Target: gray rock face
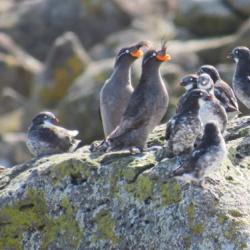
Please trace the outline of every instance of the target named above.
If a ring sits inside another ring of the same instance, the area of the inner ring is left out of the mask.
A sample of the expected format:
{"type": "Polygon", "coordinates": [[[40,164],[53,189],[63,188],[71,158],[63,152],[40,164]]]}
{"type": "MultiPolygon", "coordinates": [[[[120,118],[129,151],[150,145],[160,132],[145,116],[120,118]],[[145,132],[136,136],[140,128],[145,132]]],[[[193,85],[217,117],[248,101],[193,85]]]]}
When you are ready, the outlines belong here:
{"type": "Polygon", "coordinates": [[[245,15],[243,16],[248,17],[250,14],[250,2],[247,0],[225,0],[226,3],[228,3],[228,5],[236,11],[240,13],[238,14],[245,15]]]}
{"type": "Polygon", "coordinates": [[[248,188],[250,179],[249,167],[250,161],[250,116],[233,121],[229,126],[227,140],[228,156],[221,166],[207,178],[207,184],[206,188],[195,186],[176,179],[167,177],[170,171],[178,166],[177,159],[164,157],[163,137],[166,125],[159,126],[150,137],[148,143],[149,147],[147,151],[139,155],[131,155],[125,151],[103,154],[90,154],[88,145],[71,154],[61,154],[34,160],[0,173],[0,249],[7,249],[110,249],[240,249],[250,249],[250,206],[249,202],[250,196],[248,188]]]}
{"type": "Polygon", "coordinates": [[[205,36],[226,34],[230,33],[235,32],[241,21],[233,11],[225,5],[222,0],[205,0],[201,1],[197,0],[178,0],[178,10],[176,18],[176,23],[186,28],[195,34],[201,36],[205,36]]]}
{"type": "Polygon", "coordinates": [[[113,32],[129,24],[130,19],[114,0],[110,1],[102,0],[92,1],[70,0],[38,0],[34,1],[23,1],[16,8],[12,8],[1,16],[9,21],[1,24],[0,29],[8,33],[23,47],[33,55],[40,59],[45,59],[46,52],[56,38],[69,30],[75,32],[80,38],[84,45],[88,47],[101,40],[106,37],[109,33],[113,32]]]}
{"type": "Polygon", "coordinates": [[[33,95],[40,100],[42,106],[53,108],[57,105],[62,98],[66,95],[69,88],[73,84],[77,77],[81,75],[87,67],[90,62],[90,59],[81,44],[78,38],[73,32],[67,32],[56,39],[53,45],[48,54],[45,64],[44,68],[37,78],[37,88],[34,92],[33,95]]]}

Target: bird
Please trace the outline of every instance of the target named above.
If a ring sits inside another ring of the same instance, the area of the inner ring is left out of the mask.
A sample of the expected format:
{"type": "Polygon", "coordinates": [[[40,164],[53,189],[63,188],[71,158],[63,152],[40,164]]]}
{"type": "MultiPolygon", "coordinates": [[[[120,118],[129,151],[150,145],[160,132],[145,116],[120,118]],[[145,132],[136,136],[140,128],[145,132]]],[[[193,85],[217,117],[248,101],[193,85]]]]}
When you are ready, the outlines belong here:
{"type": "Polygon", "coordinates": [[[133,152],[142,152],[146,144],[146,141],[149,134],[160,122],[167,110],[169,99],[168,93],[164,82],[160,73],[160,65],[164,62],[168,61],[172,58],[167,52],[166,42],[164,42],[160,50],[151,49],[146,52],[142,61],[142,73],[138,84],[130,99],[127,107],[118,126],[106,139],[104,145],[108,146],[108,150],[117,150],[128,149],[133,152]]]}
{"type": "Polygon", "coordinates": [[[171,175],[187,181],[193,181],[198,183],[202,185],[204,181],[204,177],[218,168],[224,159],[227,151],[224,139],[219,129],[215,123],[207,123],[205,126],[203,135],[200,143],[192,152],[191,156],[179,167],[172,172],[171,175]]]}
{"type": "Polygon", "coordinates": [[[185,103],[189,94],[193,89],[197,88],[197,82],[198,76],[195,74],[190,74],[185,76],[181,79],[180,84],[182,86],[186,89],[186,91],[179,99],[176,110],[176,113],[181,113],[184,107],[185,107],[185,103]]]}
{"type": "Polygon", "coordinates": [[[76,130],[68,130],[62,127],[58,126],[59,121],[53,113],[48,111],[42,111],[33,118],[32,123],[28,128],[26,144],[31,154],[37,157],[41,157],[41,156],[59,153],[68,152],[72,152],[80,145],[81,141],[74,138],[80,133],[76,130]]]}
{"type": "Polygon", "coordinates": [[[215,97],[214,92],[214,83],[212,79],[209,74],[205,73],[203,73],[199,75],[197,82],[197,87],[206,91],[210,94],[209,95],[205,100],[205,102],[202,106],[199,111],[199,115],[203,126],[208,123],[212,121],[217,122],[218,125],[221,132],[222,133],[224,133],[228,121],[227,114],[225,110],[218,99],[215,97]]]}
{"type": "Polygon", "coordinates": [[[230,120],[237,116],[240,113],[237,100],[235,96],[234,92],[230,86],[224,81],[222,80],[218,71],[214,66],[210,65],[204,65],[199,68],[198,73],[199,74],[205,73],[209,74],[212,79],[214,83],[214,93],[215,97],[219,100],[227,112],[228,118],[230,120]]]}
{"type": "Polygon", "coordinates": [[[235,93],[238,99],[249,109],[250,109],[250,52],[249,48],[243,46],[239,46],[235,48],[234,48],[232,52],[230,53],[229,57],[233,58],[236,63],[236,66],[233,78],[233,83],[232,85],[235,93]]]}
{"type": "Polygon", "coordinates": [[[132,46],[123,48],[117,53],[113,71],[110,77],[106,81],[101,89],[100,94],[100,110],[104,133],[106,137],[116,128],[120,121],[121,117],[125,110],[128,104],[128,102],[134,90],[134,89],[131,83],[131,66],[136,59],[140,58],[143,54],[142,47],[150,47],[150,41],[142,41],[132,46]]]}
{"type": "Polygon", "coordinates": [[[193,89],[189,94],[186,101],[184,106],[181,112],[172,117],[167,123],[166,128],[166,132],[165,137],[168,148],[173,156],[182,154],[190,152],[193,148],[195,142],[197,138],[202,132],[202,125],[199,116],[199,110],[205,102],[205,100],[209,95],[205,90],[197,89],[193,89]]]}

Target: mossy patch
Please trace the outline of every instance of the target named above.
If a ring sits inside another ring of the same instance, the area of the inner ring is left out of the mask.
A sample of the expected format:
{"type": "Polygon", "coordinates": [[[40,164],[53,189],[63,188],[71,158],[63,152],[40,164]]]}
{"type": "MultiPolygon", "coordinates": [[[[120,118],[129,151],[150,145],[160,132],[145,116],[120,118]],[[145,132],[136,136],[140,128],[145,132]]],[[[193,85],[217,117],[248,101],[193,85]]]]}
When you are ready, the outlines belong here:
{"type": "Polygon", "coordinates": [[[221,214],[217,216],[218,220],[220,224],[223,224],[229,219],[227,215],[223,214],[221,214]]]}
{"type": "Polygon", "coordinates": [[[198,234],[202,234],[204,230],[204,225],[201,223],[195,223],[195,207],[193,203],[191,202],[188,207],[187,210],[188,220],[188,224],[190,229],[192,233],[196,235],[198,234]]]}
{"type": "Polygon", "coordinates": [[[101,239],[107,240],[111,240],[113,244],[114,244],[118,243],[118,239],[114,232],[115,225],[114,221],[109,213],[105,210],[101,210],[95,217],[94,220],[97,226],[97,232],[94,238],[95,241],[101,239]]]}
{"type": "Polygon", "coordinates": [[[170,180],[170,181],[164,184],[162,184],[161,189],[161,195],[163,204],[167,206],[173,204],[173,203],[177,203],[181,201],[182,200],[182,196],[181,187],[175,180],[170,180]]]}
{"type": "Polygon", "coordinates": [[[61,182],[65,177],[69,177],[70,178],[74,181],[79,183],[85,181],[90,176],[92,171],[94,171],[99,167],[98,163],[92,160],[87,157],[80,159],[69,159],[65,161],[53,166],[51,169],[50,175],[52,179],[53,184],[56,186],[61,183],[61,182]]]}
{"type": "Polygon", "coordinates": [[[241,212],[235,209],[230,210],[228,211],[230,215],[237,218],[238,217],[242,217],[243,215],[241,212]]]}
{"type": "Polygon", "coordinates": [[[82,60],[77,56],[73,54],[71,58],[70,56],[64,63],[64,64],[59,66],[54,69],[53,70],[52,75],[53,73],[52,79],[50,79],[51,83],[46,85],[41,91],[41,94],[40,94],[42,102],[46,105],[52,106],[60,100],[65,96],[69,88],[73,83],[76,78],[81,74],[86,67],[86,66],[82,60]]]}
{"type": "Polygon", "coordinates": [[[73,210],[68,198],[66,196],[61,202],[61,207],[62,207],[64,211],[61,216],[58,217],[54,219],[50,219],[49,223],[49,227],[45,228],[44,231],[43,243],[42,244],[41,249],[48,249],[49,245],[55,241],[56,238],[57,240],[57,245],[60,245],[60,248],[68,247],[66,248],[70,249],[76,249],[78,245],[81,238],[82,232],[81,232],[77,223],[74,217],[74,215],[73,210]]]}
{"type": "Polygon", "coordinates": [[[41,249],[48,249],[49,244],[56,240],[62,242],[70,241],[66,243],[74,248],[78,245],[80,238],[80,230],[74,218],[72,209],[69,203],[64,201],[62,206],[64,206],[65,212],[64,214],[55,219],[49,216],[46,201],[43,192],[38,190],[28,189],[25,198],[13,204],[4,207],[0,212],[0,249],[23,249],[22,244],[23,236],[23,232],[38,231],[42,233],[42,244],[41,249]]]}
{"type": "Polygon", "coordinates": [[[144,175],[140,175],[134,183],[129,184],[129,183],[125,185],[125,190],[130,193],[137,199],[141,201],[145,201],[147,199],[152,197],[153,196],[154,184],[155,184],[148,176],[144,175]]]}
{"type": "Polygon", "coordinates": [[[122,173],[125,180],[129,182],[133,182],[137,177],[139,174],[148,169],[153,167],[156,163],[155,156],[149,154],[143,157],[144,158],[136,159],[131,162],[124,168],[122,173]]]}
{"type": "Polygon", "coordinates": [[[22,249],[22,236],[23,232],[30,230],[41,230],[44,226],[49,224],[49,220],[47,216],[47,208],[44,197],[42,192],[33,190],[29,190],[27,193],[26,198],[20,201],[15,204],[4,207],[0,212],[0,249],[22,249]]]}

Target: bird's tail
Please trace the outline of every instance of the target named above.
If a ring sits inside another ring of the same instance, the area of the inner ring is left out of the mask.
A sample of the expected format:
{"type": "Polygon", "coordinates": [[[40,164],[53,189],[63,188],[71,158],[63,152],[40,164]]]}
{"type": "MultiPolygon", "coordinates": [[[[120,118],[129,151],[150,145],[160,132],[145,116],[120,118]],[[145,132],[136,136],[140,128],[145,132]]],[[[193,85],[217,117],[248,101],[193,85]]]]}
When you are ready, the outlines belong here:
{"type": "Polygon", "coordinates": [[[74,139],[72,143],[72,145],[69,151],[72,152],[73,152],[83,146],[83,141],[81,140],[74,139]]]}

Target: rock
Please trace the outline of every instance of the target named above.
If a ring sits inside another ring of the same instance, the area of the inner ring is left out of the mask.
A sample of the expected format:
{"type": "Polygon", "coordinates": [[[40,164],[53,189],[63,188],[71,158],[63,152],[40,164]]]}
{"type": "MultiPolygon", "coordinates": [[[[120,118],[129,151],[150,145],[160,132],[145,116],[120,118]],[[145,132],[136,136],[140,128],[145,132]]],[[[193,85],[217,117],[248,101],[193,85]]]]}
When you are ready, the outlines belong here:
{"type": "Polygon", "coordinates": [[[5,133],[12,132],[16,132],[21,131],[22,125],[22,117],[24,116],[25,112],[23,107],[20,107],[11,111],[1,115],[1,120],[0,135],[4,135],[5,133]]]}
{"type": "Polygon", "coordinates": [[[238,14],[245,17],[249,17],[250,13],[250,4],[248,0],[225,0],[225,1],[235,12],[240,13],[238,14]]]}
{"type": "Polygon", "coordinates": [[[250,47],[250,17],[242,26],[237,34],[237,38],[235,42],[229,47],[229,50],[232,50],[234,47],[239,46],[245,46],[250,47]]]}
{"type": "Polygon", "coordinates": [[[21,133],[5,133],[2,137],[1,135],[0,144],[0,161],[4,166],[9,167],[13,166],[14,165],[19,164],[26,161],[31,159],[31,155],[28,150],[26,146],[26,138],[25,134],[21,133]]]}
{"type": "Polygon", "coordinates": [[[0,18],[9,21],[1,22],[0,29],[11,35],[22,47],[34,56],[42,60],[44,59],[47,52],[56,38],[66,32],[71,31],[77,34],[84,46],[89,47],[102,40],[109,34],[127,26],[130,23],[131,19],[114,0],[109,1],[95,0],[84,1],[80,0],[64,0],[63,2],[60,0],[38,0],[34,1],[24,1],[11,8],[7,13],[3,13],[0,18]],[[27,32],[30,34],[27,36],[27,32]]]}
{"type": "Polygon", "coordinates": [[[0,114],[3,114],[8,113],[17,109],[25,106],[25,98],[13,89],[8,87],[5,87],[0,94],[0,114]]]}
{"type": "Polygon", "coordinates": [[[200,67],[201,64],[215,64],[220,63],[226,61],[228,62],[227,55],[229,52],[228,48],[236,39],[236,35],[232,35],[228,36],[223,36],[219,38],[197,39],[191,39],[187,41],[173,40],[169,42],[168,50],[171,55],[173,59],[174,63],[178,64],[184,71],[192,72],[200,67]]]}
{"type": "Polygon", "coordinates": [[[185,27],[196,35],[201,36],[213,36],[232,33],[236,31],[242,20],[229,8],[225,5],[222,0],[202,0],[204,1],[196,0],[178,0],[177,12],[175,20],[176,20],[176,24],[185,27]]]}
{"type": "Polygon", "coordinates": [[[57,38],[54,44],[48,54],[46,62],[43,71],[38,75],[37,82],[37,89],[33,92],[36,99],[38,98],[40,103],[42,107],[47,107],[52,108],[56,106],[59,102],[66,94],[68,90],[73,83],[76,78],[82,74],[87,67],[90,61],[89,57],[81,45],[77,37],[71,32],[66,32],[62,37],[57,38]]]}
{"type": "Polygon", "coordinates": [[[155,47],[160,47],[160,42],[163,38],[168,40],[172,39],[175,35],[176,31],[174,26],[171,20],[166,19],[161,16],[149,15],[145,15],[135,19],[131,22],[131,26],[129,28],[110,34],[105,40],[91,48],[90,55],[96,60],[100,60],[104,58],[108,58],[113,57],[118,50],[123,47],[131,45],[143,40],[149,40],[153,42],[155,47]],[[157,27],[157,29],[154,28],[157,27]]]}
{"type": "Polygon", "coordinates": [[[24,51],[9,37],[6,34],[0,33],[0,94],[2,89],[6,87],[11,87],[20,94],[26,97],[30,96],[33,86],[33,82],[35,75],[41,71],[42,65],[40,62],[28,54],[24,51]]]}
{"type": "Polygon", "coordinates": [[[111,59],[109,60],[103,60],[99,62],[95,62],[91,63],[85,72],[81,75],[70,89],[67,95],[58,106],[58,115],[61,122],[68,128],[77,129],[80,131],[80,135],[84,142],[89,143],[95,139],[99,138],[99,139],[103,138],[101,119],[99,113],[99,93],[102,86],[111,73],[113,68],[114,61],[111,59]]]}
{"type": "Polygon", "coordinates": [[[158,16],[162,16],[166,18],[166,14],[168,19],[172,15],[175,10],[176,6],[176,2],[171,0],[161,0],[156,2],[152,1],[136,0],[129,0],[125,1],[121,0],[116,0],[116,1],[127,14],[134,17],[139,18],[143,16],[154,15],[155,15],[156,12],[158,16]]]}
{"type": "Polygon", "coordinates": [[[89,153],[88,146],[81,148],[76,153],[55,155],[34,160],[0,173],[0,249],[137,249],[167,249],[192,249],[250,249],[250,208],[249,204],[250,158],[249,146],[250,140],[250,116],[234,121],[229,127],[229,133],[238,135],[227,140],[228,156],[220,167],[208,176],[205,188],[189,184],[177,179],[168,177],[168,173],[179,165],[177,158],[163,158],[163,139],[165,126],[158,127],[150,137],[149,142],[152,146],[143,153],[136,155],[129,155],[127,151],[121,151],[105,154],[89,153]]]}

